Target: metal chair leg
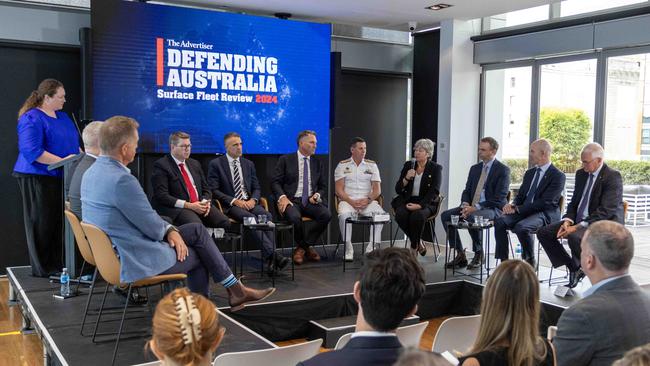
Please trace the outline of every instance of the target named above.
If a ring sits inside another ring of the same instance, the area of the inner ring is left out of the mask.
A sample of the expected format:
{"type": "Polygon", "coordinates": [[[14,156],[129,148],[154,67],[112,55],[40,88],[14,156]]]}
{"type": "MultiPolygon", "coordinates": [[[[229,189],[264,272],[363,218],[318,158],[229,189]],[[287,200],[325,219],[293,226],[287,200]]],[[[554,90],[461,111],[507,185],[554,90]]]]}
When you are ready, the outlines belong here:
{"type": "Polygon", "coordinates": [[[130,283],[128,288],[127,295],[127,301],[125,302],[124,311],[123,311],[119,329],[113,354],[111,365],[114,365],[117,354],[120,339],[122,332],[125,317],[129,302],[128,299],[130,299],[132,291],[132,286],[130,283]]]}
{"type": "MultiPolygon", "coordinates": [[[[104,306],[106,297],[110,284],[107,282],[100,307],[99,313],[97,317],[93,333],[92,342],[94,343],[96,342],[96,338],[98,327],[100,321],[104,306]]],[[[128,302],[128,297],[127,299],[127,304],[128,302]]]]}
{"type": "Polygon", "coordinates": [[[86,319],[88,314],[89,306],[95,288],[96,280],[98,272],[97,268],[95,268],[91,285],[89,289],[89,291],[83,317],[80,331],[80,335],[85,336],[83,333],[84,328],[86,319]]]}

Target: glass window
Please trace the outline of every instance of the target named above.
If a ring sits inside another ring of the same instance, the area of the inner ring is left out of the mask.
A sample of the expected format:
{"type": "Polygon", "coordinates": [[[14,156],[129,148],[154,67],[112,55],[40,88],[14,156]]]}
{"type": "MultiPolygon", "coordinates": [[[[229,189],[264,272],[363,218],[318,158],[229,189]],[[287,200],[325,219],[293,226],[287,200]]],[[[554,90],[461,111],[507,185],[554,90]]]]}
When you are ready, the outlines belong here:
{"type": "Polygon", "coordinates": [[[560,3],[560,15],[561,17],[592,12],[607,9],[640,3],[646,3],[648,0],[565,0],[560,3]]]}
{"type": "Polygon", "coordinates": [[[592,59],[578,61],[549,64],[545,64],[540,67],[540,99],[539,136],[550,140],[554,150],[552,159],[554,164],[565,173],[573,175],[580,165],[580,153],[583,146],[593,140],[597,59],[592,59]]]}
{"type": "Polygon", "coordinates": [[[500,143],[499,158],[511,167],[511,184],[520,184],[524,173],[528,166],[529,133],[530,129],[530,111],[532,67],[521,67],[499,70],[490,70],[485,73],[485,89],[484,136],[492,136],[500,143]]]}
{"type": "Polygon", "coordinates": [[[485,31],[514,26],[547,20],[549,19],[549,4],[535,7],[491,16],[484,18],[485,26],[483,30],[485,31]]]}

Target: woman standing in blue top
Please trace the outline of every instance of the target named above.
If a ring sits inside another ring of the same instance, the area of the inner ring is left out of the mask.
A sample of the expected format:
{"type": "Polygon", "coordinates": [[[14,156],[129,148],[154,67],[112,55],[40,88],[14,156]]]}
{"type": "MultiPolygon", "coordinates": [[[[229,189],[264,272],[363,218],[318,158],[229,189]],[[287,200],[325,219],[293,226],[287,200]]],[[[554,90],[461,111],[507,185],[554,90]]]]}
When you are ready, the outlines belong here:
{"type": "Polygon", "coordinates": [[[62,174],[60,170],[48,171],[48,166],[80,152],[78,134],[73,123],[67,115],[61,111],[65,102],[65,91],[62,83],[53,79],[45,79],[39,84],[38,89],[32,92],[18,112],[18,122],[17,129],[19,154],[15,165],[13,174],[18,180],[22,196],[26,237],[33,276],[46,277],[62,269],[62,230],[63,216],[62,193],[62,174]]]}

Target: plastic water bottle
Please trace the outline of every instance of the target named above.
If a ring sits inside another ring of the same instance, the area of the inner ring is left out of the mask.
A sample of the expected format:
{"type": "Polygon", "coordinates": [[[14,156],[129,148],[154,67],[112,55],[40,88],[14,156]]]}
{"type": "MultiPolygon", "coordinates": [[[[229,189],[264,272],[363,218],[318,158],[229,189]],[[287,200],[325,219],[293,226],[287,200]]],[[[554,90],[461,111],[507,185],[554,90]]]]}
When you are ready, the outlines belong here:
{"type": "Polygon", "coordinates": [[[60,290],[60,295],[63,297],[69,297],[70,295],[70,280],[67,268],[63,268],[63,272],[61,273],[60,280],[61,287],[60,290]]]}
{"type": "Polygon", "coordinates": [[[517,243],[515,250],[515,258],[520,259],[521,259],[522,250],[521,243],[517,243]]]}

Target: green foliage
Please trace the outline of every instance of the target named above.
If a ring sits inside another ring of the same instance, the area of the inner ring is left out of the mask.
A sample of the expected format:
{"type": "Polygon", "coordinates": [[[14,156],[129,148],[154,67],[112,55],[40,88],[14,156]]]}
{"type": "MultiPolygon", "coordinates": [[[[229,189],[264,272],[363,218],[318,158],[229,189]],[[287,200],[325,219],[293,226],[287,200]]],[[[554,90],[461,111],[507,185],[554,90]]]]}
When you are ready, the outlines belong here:
{"type": "Polygon", "coordinates": [[[522,183],[524,174],[528,167],[528,159],[504,159],[503,161],[510,169],[510,180],[511,184],[518,184],[522,183]]]}
{"type": "Polygon", "coordinates": [[[574,109],[544,108],[540,111],[539,132],[540,137],[547,138],[553,147],[553,154],[552,158],[553,162],[558,168],[566,173],[572,173],[580,167],[580,153],[585,144],[589,143],[590,132],[592,127],[589,118],[583,110],[574,109]]]}
{"type": "Polygon", "coordinates": [[[619,171],[621,173],[624,185],[650,185],[650,162],[646,161],[618,160],[606,160],[606,164],[610,167],[619,171]]]}

